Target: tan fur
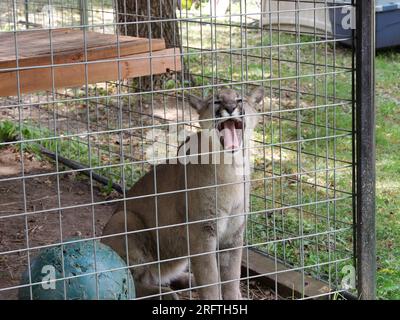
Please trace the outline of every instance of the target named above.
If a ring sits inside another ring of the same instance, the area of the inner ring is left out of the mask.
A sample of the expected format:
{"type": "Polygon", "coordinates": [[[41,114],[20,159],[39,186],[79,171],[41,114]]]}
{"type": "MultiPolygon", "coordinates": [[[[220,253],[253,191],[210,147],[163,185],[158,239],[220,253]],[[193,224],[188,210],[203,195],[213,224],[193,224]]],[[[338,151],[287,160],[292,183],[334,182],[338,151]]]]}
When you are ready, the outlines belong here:
{"type": "MultiPolygon", "coordinates": [[[[103,231],[104,235],[120,234],[121,235],[104,238],[103,242],[109,245],[125,259],[127,251],[130,265],[145,264],[147,265],[132,268],[138,297],[164,293],[163,298],[177,298],[168,286],[172,282],[179,279],[183,276],[190,280],[186,271],[190,259],[190,269],[193,273],[196,286],[206,286],[197,289],[201,299],[240,299],[239,281],[241,265],[241,249],[228,250],[243,245],[244,214],[249,208],[249,184],[242,181],[249,178],[250,171],[248,157],[246,153],[239,150],[232,154],[232,163],[210,164],[163,164],[155,167],[137,182],[127,194],[127,198],[136,197],[142,198],[128,200],[117,209],[103,231]],[[216,284],[221,281],[230,281],[220,286],[216,284]],[[154,173],[156,173],[156,189],[154,185],[154,173]],[[168,193],[154,197],[155,193],[168,193]],[[222,250],[219,254],[214,253],[217,249],[222,250]],[[122,234],[130,231],[128,237],[122,234]],[[163,228],[175,224],[179,226],[163,228]],[[176,259],[158,263],[158,261],[176,259]]],[[[217,108],[223,108],[235,102],[241,96],[235,91],[226,89],[219,92],[216,98],[223,102],[217,107],[212,105],[213,98],[205,100],[191,99],[191,103],[199,112],[202,129],[215,128],[215,122],[202,120],[213,119],[217,108]]],[[[244,121],[246,129],[252,130],[257,123],[255,105],[262,100],[263,90],[259,88],[247,97],[243,97],[242,103],[238,103],[236,107],[245,111],[244,121]]],[[[220,150],[219,140],[210,143],[212,150],[220,150]]],[[[248,148],[250,136],[246,135],[243,141],[243,146],[248,148]]],[[[237,115],[235,110],[231,115],[237,115]]]]}

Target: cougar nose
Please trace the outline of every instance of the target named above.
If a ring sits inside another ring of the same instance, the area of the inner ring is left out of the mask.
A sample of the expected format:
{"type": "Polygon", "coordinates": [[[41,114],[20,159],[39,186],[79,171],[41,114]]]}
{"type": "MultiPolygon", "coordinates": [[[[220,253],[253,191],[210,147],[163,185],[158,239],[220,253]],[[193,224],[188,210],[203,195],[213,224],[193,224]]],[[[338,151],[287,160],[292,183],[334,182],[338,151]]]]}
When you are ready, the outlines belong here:
{"type": "Polygon", "coordinates": [[[229,114],[232,114],[236,107],[236,105],[225,105],[224,107],[226,111],[228,111],[229,114]]]}

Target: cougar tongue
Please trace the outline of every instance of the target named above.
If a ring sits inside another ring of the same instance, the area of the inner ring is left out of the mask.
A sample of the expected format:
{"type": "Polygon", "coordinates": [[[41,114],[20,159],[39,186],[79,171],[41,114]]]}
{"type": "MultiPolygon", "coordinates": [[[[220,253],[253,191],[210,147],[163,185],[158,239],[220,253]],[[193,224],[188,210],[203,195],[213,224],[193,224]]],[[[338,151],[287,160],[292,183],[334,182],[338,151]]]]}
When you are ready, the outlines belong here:
{"type": "Polygon", "coordinates": [[[224,149],[238,149],[239,147],[239,141],[236,130],[234,121],[230,120],[228,120],[223,123],[223,127],[222,134],[224,138],[224,149]]]}

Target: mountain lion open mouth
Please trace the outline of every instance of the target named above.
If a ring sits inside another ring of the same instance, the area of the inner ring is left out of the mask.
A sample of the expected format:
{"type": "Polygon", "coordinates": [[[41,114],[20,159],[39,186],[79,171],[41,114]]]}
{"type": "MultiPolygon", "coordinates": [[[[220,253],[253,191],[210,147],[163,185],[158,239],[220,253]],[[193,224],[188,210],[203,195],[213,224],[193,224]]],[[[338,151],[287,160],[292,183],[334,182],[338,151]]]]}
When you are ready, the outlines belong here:
{"type": "Polygon", "coordinates": [[[222,146],[224,150],[235,152],[240,148],[242,144],[243,122],[241,119],[229,119],[225,121],[218,124],[217,128],[219,132],[220,141],[222,146]]]}

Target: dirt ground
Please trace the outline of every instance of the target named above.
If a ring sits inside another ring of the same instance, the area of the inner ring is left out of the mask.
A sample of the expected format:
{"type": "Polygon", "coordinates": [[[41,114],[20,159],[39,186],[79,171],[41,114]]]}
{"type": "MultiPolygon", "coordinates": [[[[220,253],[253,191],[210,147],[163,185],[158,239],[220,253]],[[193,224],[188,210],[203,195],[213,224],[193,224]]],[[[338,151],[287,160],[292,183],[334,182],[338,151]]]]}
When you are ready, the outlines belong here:
{"type": "MultiPolygon", "coordinates": [[[[78,209],[50,210],[55,208],[92,203],[90,186],[87,182],[72,175],[60,174],[57,182],[57,175],[45,175],[55,171],[53,166],[48,162],[36,160],[33,155],[25,155],[24,163],[25,167],[24,174],[27,176],[43,174],[32,178],[26,178],[24,187],[21,178],[8,181],[1,181],[5,178],[21,177],[20,153],[10,148],[0,150],[0,252],[17,250],[27,248],[27,236],[29,240],[29,247],[58,243],[63,239],[75,237],[87,238],[100,235],[103,228],[113,211],[113,205],[89,205],[83,206],[78,209]],[[31,213],[39,210],[49,210],[41,213],[31,213]],[[24,188],[26,196],[26,203],[24,203],[24,188]],[[17,216],[25,211],[29,214],[17,216]],[[60,193],[56,192],[58,182],[60,193]]],[[[27,268],[28,256],[26,251],[0,255],[0,289],[18,285],[23,271],[27,268]]],[[[17,290],[0,291],[0,299],[15,299],[17,290]]],[[[97,187],[93,187],[93,202],[103,201],[101,190],[97,187]]],[[[33,249],[30,254],[31,259],[36,253],[33,249]]]]}
{"type": "MultiPolygon", "coordinates": [[[[94,186],[92,192],[89,181],[85,178],[71,174],[62,173],[58,175],[50,174],[56,171],[54,165],[46,161],[40,161],[32,154],[24,154],[24,171],[25,181],[23,185],[20,155],[19,151],[12,148],[3,148],[0,153],[0,253],[9,252],[8,254],[0,254],[0,289],[16,286],[20,283],[21,276],[28,264],[28,255],[27,246],[32,247],[57,243],[63,240],[74,237],[87,238],[101,235],[101,231],[111,215],[116,204],[100,204],[88,205],[88,203],[95,203],[106,199],[99,186],[94,186]],[[81,207],[62,210],[56,210],[60,207],[76,206],[81,205],[81,207]],[[4,181],[6,177],[13,180],[4,181]],[[25,215],[18,215],[25,212],[29,213],[25,215]],[[25,192],[26,202],[23,201],[25,192]],[[40,210],[40,214],[34,212],[40,210]]],[[[249,290],[246,280],[241,285],[243,297],[250,299],[274,299],[273,293],[256,281],[249,281],[249,290]]],[[[18,289],[0,290],[0,299],[16,299],[18,289]]],[[[29,254],[31,259],[37,254],[37,250],[30,249],[29,254]]],[[[189,292],[179,294],[182,299],[189,299],[189,292]]],[[[194,291],[191,299],[196,299],[197,295],[194,291]]]]}

